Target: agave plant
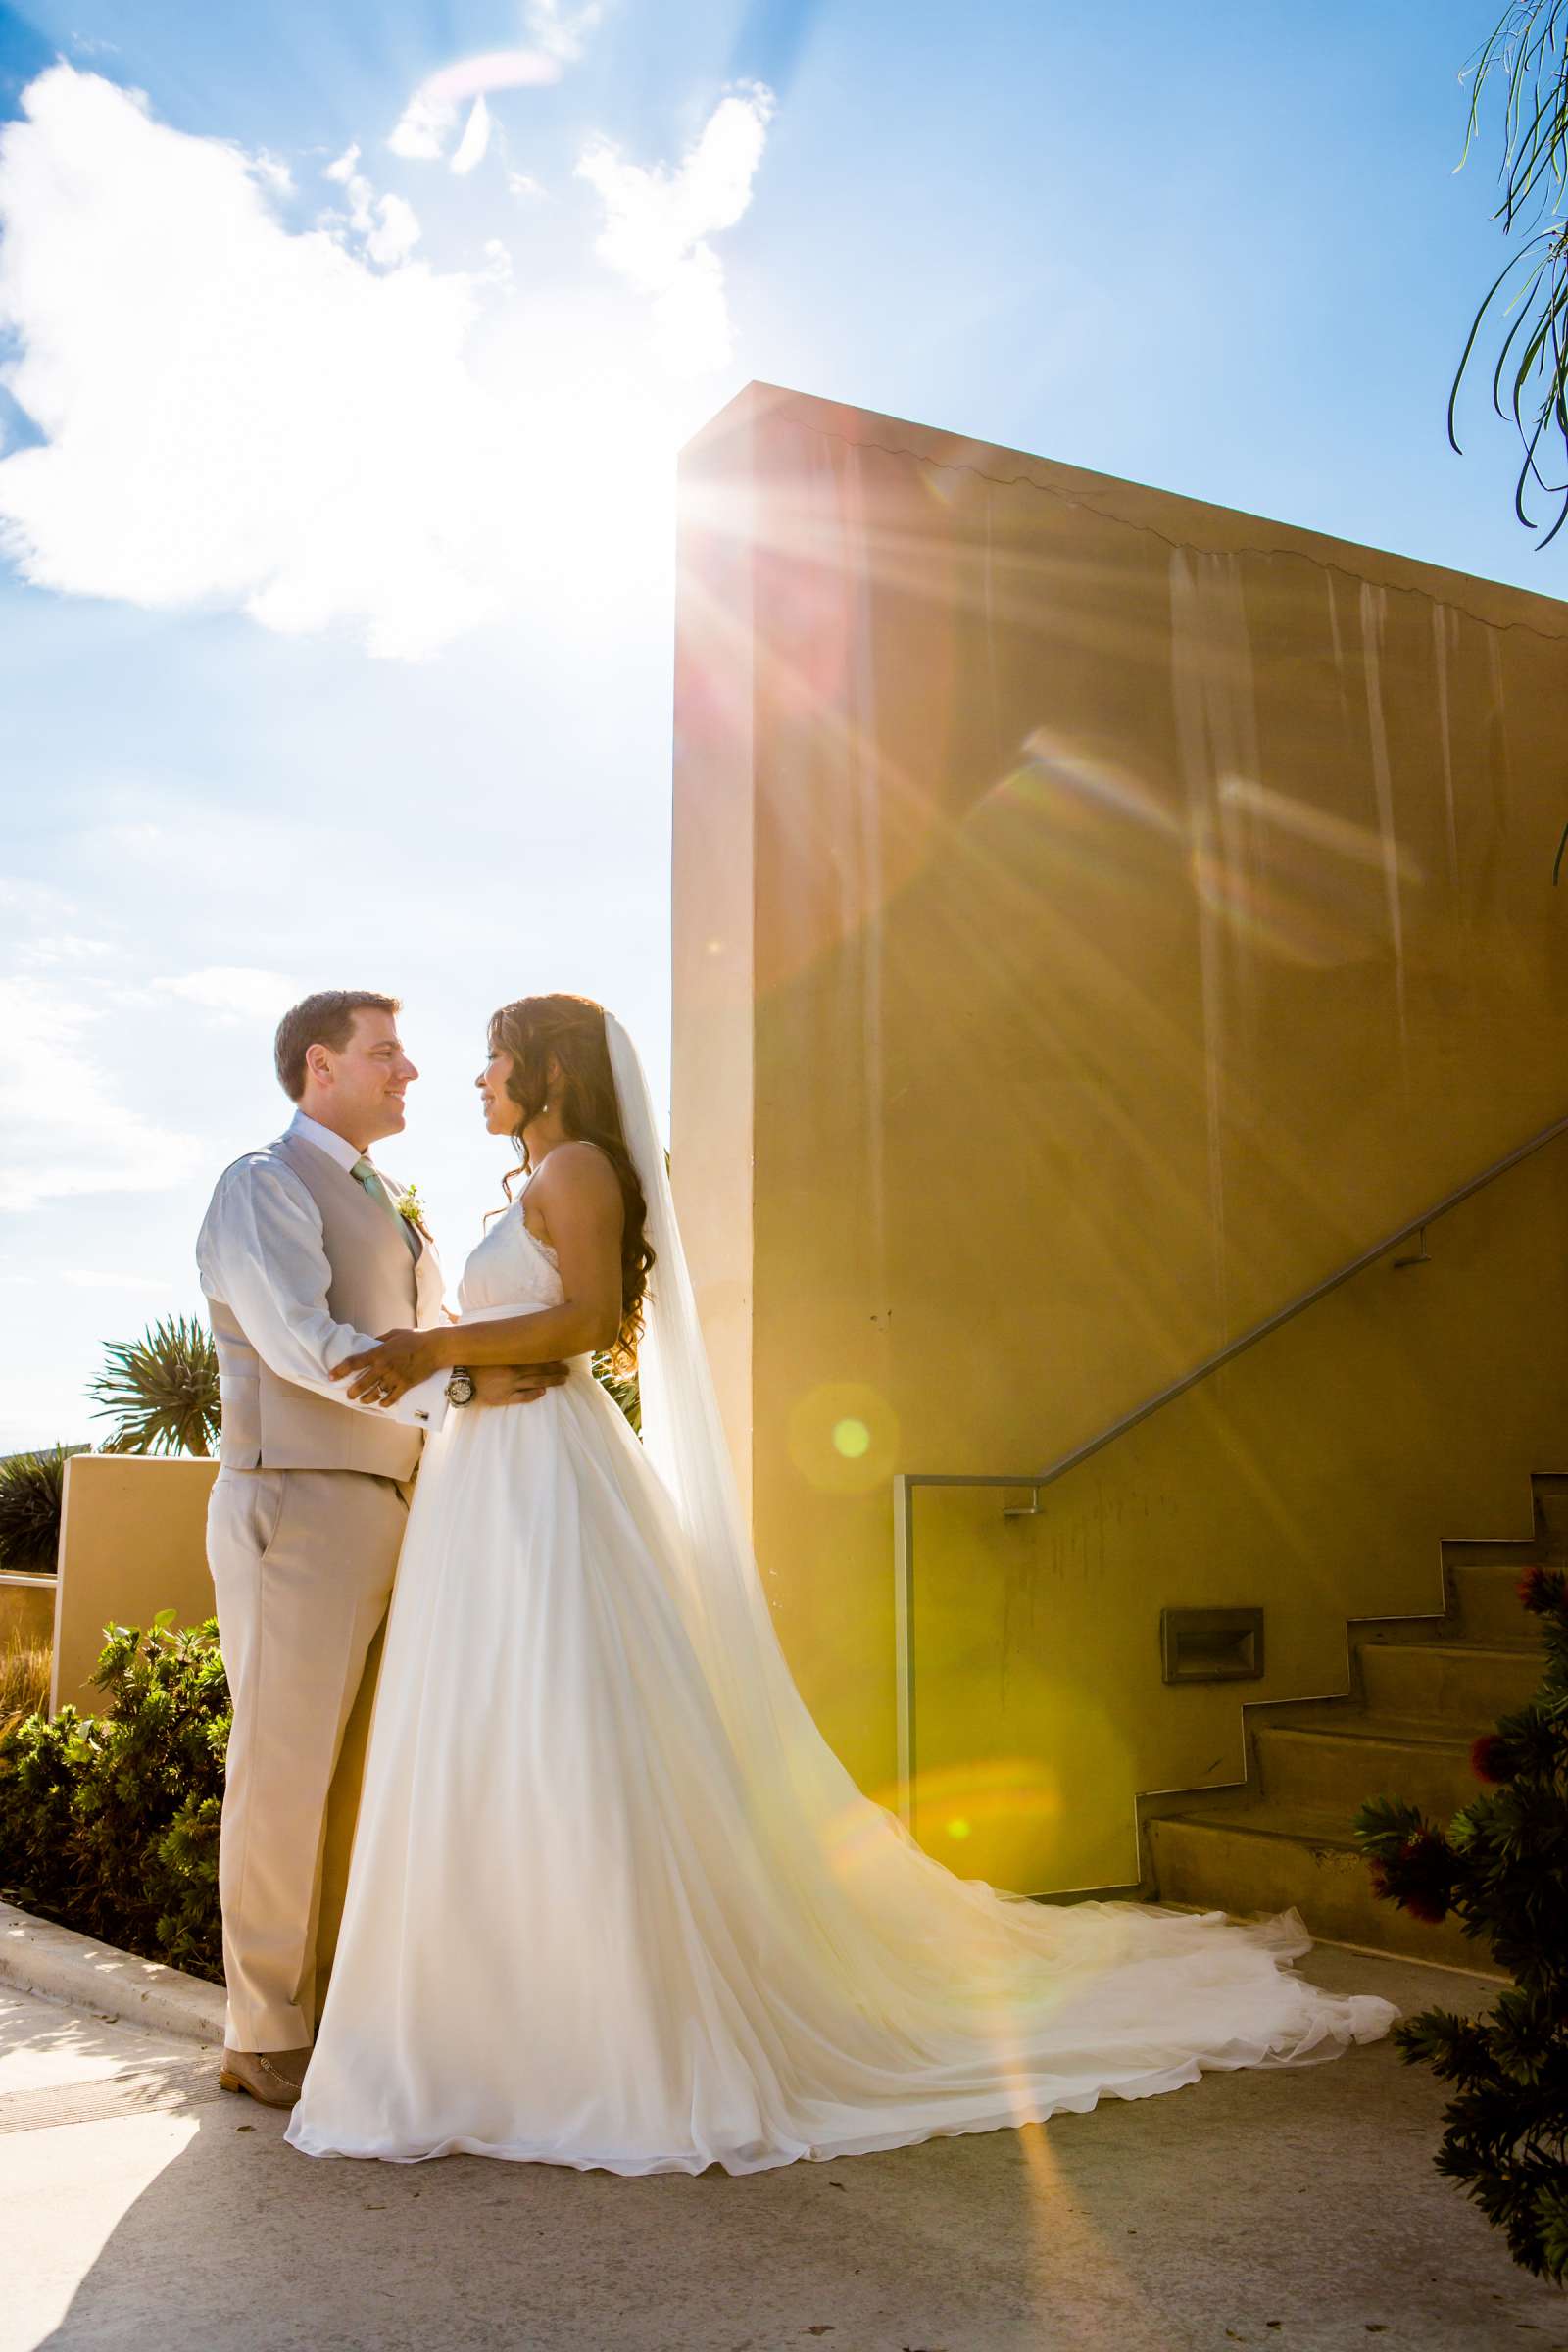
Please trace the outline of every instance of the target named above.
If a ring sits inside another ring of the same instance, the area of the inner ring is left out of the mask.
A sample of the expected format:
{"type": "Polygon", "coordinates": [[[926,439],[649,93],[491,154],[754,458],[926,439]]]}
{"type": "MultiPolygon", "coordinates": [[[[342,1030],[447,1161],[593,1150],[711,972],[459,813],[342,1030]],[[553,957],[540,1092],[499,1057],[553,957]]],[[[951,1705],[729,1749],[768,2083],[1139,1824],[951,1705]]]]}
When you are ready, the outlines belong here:
{"type": "Polygon", "coordinates": [[[46,1450],[21,1453],[0,1459],[0,1568],[31,1572],[51,1572],[56,1566],[62,1510],[64,1470],[70,1455],[84,1448],[58,1446],[46,1450]]]}
{"type": "Polygon", "coordinates": [[[209,1330],[195,1318],[173,1317],[155,1322],[137,1341],[112,1344],[106,1348],[106,1371],[90,1385],[98,1418],[110,1418],[115,1424],[101,1450],[120,1453],[210,1455],[220,1428],[220,1398],[217,1351],[209,1330]]]}

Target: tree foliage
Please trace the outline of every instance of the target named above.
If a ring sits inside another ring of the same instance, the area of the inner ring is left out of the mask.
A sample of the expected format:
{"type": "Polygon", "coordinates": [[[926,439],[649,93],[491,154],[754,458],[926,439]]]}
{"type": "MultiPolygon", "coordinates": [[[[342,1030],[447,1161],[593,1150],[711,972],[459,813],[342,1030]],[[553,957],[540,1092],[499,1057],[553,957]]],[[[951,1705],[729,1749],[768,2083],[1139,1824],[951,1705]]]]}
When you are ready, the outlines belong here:
{"type": "Polygon", "coordinates": [[[1437,2008],[1403,2022],[1395,2034],[1401,2056],[1454,2086],[1436,2162],[1439,2171],[1459,2182],[1506,2238],[1516,2261],[1534,2273],[1568,2282],[1568,1574],[1537,1565],[1521,1584],[1521,1604],[1544,1623],[1546,1651],[1545,1675],[1533,1700],[1476,1740],[1471,1759],[1487,1789],[1441,1830],[1410,1806],[1385,1797],[1363,1807],[1355,1825],[1379,1893],[1426,1922],[1455,1916],[1467,1937],[1489,1938],[1495,1964],[1514,1980],[1487,2015],[1470,2020],[1437,2008]]]}
{"type": "Polygon", "coordinates": [[[1518,431],[1523,453],[1515,491],[1515,513],[1528,528],[1538,525],[1532,503],[1538,493],[1559,503],[1541,544],[1547,545],[1568,518],[1568,225],[1561,215],[1568,186],[1568,0],[1512,0],[1475,61],[1465,156],[1480,133],[1483,95],[1494,82],[1502,84],[1504,141],[1495,217],[1508,239],[1521,239],[1489,291],[1473,322],[1449,397],[1448,437],[1458,451],[1456,412],[1460,391],[1488,332],[1500,336],[1492,376],[1492,404],[1518,431]]]}

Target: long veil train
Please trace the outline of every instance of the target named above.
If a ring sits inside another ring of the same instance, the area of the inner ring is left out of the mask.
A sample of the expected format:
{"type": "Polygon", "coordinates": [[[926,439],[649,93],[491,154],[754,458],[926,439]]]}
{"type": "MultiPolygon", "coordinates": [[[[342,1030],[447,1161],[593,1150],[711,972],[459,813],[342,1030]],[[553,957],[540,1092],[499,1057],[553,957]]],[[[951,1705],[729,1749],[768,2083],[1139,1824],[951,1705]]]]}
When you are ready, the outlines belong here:
{"type": "Polygon", "coordinates": [[[693,1638],[734,1751],[766,1823],[771,1859],[819,1936],[840,1982],[919,2039],[919,2017],[958,2034],[943,2060],[971,2064],[976,2041],[1005,2061],[1005,2088],[1019,2115],[1040,2112],[1039,2085],[1030,2082],[1031,2018],[1068,2003],[1066,1980],[1125,1960],[1171,1958],[1173,2010],[1161,2017],[1158,1979],[1149,1981],[1151,2042],[1161,2044],[1177,2021],[1182,1959],[1207,1951],[1213,1961],[1250,1954],[1251,1968],[1283,2003],[1266,2046],[1246,2057],[1245,2001],[1229,2055],[1194,2052],[1183,2079],[1206,2064],[1276,2063],[1336,2054],[1348,2041],[1377,2038],[1396,2014],[1380,1998],[1331,1999],[1279,1967],[1310,1943],[1296,1915],[1248,1927],[1130,1903],[1048,1907],[955,1876],[926,1854],[889,1811],[863,1795],[821,1736],[793,1680],[773,1625],[736,1490],[650,1088],[638,1053],[620,1021],[606,1013],[606,1030],[625,1140],[648,1202],[648,1234],[657,1253],[639,1354],[643,1436],[650,1458],[673,1497],[684,1539],[693,1638]]]}
{"type": "MultiPolygon", "coordinates": [[[[456,2150],[633,2174],[721,2166],[737,2174],[1004,2126],[1174,2088],[1207,2069],[1303,2063],[1387,2032],[1387,2002],[1325,1995],[1289,1966],[1308,1940],[1294,1918],[1249,1926],[1129,1903],[1047,1906],[952,1876],[857,1787],[813,1725],[778,1642],[738,1504],[649,1089],[625,1031],[606,1023],[625,1139],[646,1196],[653,1267],[640,1358],[645,1445],[579,1360],[564,1385],[525,1409],[454,1413],[427,1449],[399,1564],[340,1939],[320,2033],[287,2137],[306,2152],[416,2160],[456,2150]]],[[[514,1203],[470,1254],[460,1292],[465,1318],[513,1314],[561,1300],[560,1269],[514,1203]]]]}

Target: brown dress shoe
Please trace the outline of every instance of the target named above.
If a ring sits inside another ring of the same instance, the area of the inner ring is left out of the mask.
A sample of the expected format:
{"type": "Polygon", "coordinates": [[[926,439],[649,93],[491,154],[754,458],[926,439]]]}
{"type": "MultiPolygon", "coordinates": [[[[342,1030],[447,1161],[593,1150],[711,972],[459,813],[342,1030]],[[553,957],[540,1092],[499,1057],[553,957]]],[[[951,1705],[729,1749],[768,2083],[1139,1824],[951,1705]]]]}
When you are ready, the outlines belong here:
{"type": "Polygon", "coordinates": [[[299,2099],[301,2086],[287,2061],[309,2053],[271,2053],[240,2052],[225,2048],[219,2077],[220,2087],[226,2091],[247,2093],[261,2103],[277,2108],[290,2108],[299,2099]]]}

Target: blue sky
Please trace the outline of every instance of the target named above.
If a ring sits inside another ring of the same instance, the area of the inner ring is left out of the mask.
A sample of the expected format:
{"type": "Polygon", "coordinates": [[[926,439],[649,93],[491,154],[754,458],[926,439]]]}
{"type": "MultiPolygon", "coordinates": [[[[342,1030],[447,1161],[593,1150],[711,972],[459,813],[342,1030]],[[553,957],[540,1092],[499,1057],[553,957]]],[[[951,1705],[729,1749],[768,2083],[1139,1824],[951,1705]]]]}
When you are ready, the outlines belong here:
{"type": "Polygon", "coordinates": [[[1456,176],[1466,105],[1458,74],[1490,27],[1490,1],[1280,10],[862,0],[524,0],[200,11],[135,0],[52,2],[0,21],[0,695],[3,699],[0,981],[0,1446],[90,1436],[82,1390],[104,1343],[197,1302],[190,1243],[216,1170],[282,1123],[267,1049],[277,1007],[307,987],[350,982],[399,989],[422,1079],[389,1167],[418,1181],[457,1262],[501,1172],[467,1101],[486,1012],[514,993],[583,987],[614,1004],[665,1070],[672,453],[739,386],[758,376],[1557,593],[1568,540],[1542,557],[1510,518],[1511,442],[1473,400],[1466,461],[1446,448],[1444,400],[1472,307],[1498,266],[1490,144],[1456,176]]]}

